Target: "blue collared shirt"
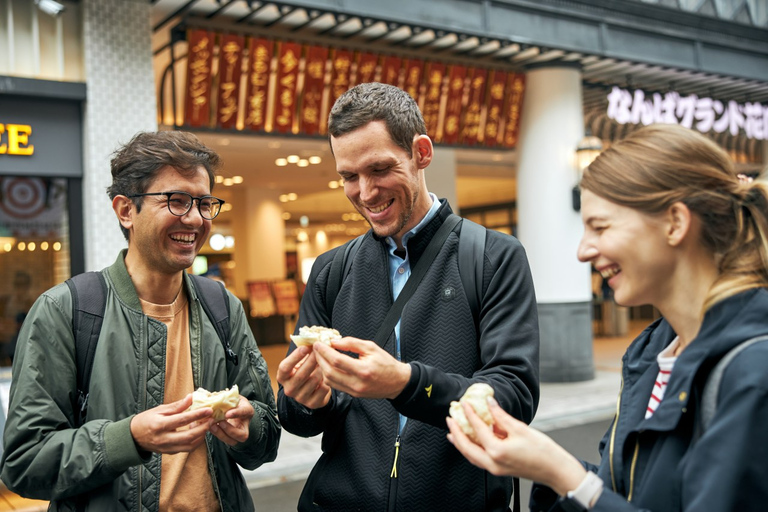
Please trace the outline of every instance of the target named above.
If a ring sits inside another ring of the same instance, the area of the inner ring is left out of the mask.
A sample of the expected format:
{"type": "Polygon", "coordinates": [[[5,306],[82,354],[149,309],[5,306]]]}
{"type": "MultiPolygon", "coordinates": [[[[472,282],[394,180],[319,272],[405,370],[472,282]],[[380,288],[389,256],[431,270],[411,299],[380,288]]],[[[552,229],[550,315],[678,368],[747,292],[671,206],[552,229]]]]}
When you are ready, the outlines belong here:
{"type": "MultiPolygon", "coordinates": [[[[421,230],[425,225],[435,217],[440,206],[440,202],[434,194],[430,193],[432,204],[429,210],[423,219],[411,230],[404,235],[402,239],[402,245],[406,250],[405,259],[394,254],[398,247],[391,237],[387,237],[385,241],[388,247],[388,262],[392,285],[393,300],[396,300],[406,283],[411,274],[411,264],[407,248],[407,244],[408,240],[421,230]]],[[[396,346],[396,358],[401,361],[400,336],[400,320],[395,326],[396,346]]],[[[400,415],[400,430],[401,432],[407,419],[404,415],[400,415]]]]}

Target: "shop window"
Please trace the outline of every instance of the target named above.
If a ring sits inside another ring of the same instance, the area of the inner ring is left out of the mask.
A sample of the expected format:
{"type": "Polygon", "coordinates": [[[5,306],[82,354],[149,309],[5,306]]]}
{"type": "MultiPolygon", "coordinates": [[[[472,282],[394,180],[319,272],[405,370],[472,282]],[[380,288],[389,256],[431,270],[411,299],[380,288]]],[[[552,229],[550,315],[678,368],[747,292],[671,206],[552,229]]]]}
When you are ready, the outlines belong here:
{"type": "Polygon", "coordinates": [[[11,362],[16,339],[20,326],[33,302],[42,292],[70,277],[68,188],[66,179],[11,176],[2,176],[0,180],[0,366],[6,366],[11,362]]]}
{"type": "Polygon", "coordinates": [[[486,205],[460,209],[461,216],[480,224],[487,228],[496,230],[506,234],[516,235],[516,222],[517,216],[516,201],[497,204],[486,205]]]}

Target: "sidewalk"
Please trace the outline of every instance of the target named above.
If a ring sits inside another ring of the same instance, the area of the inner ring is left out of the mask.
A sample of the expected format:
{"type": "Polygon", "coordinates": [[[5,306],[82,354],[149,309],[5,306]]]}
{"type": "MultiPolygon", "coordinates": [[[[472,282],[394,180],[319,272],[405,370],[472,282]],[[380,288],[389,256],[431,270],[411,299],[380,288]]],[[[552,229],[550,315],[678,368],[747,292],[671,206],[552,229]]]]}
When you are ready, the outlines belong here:
{"type": "MultiPolygon", "coordinates": [[[[541,395],[538,411],[531,425],[544,432],[611,418],[614,414],[620,385],[620,358],[628,344],[646,323],[631,326],[627,336],[615,338],[596,338],[594,342],[595,379],[587,381],[571,383],[545,383],[541,385],[541,395]]],[[[321,453],[320,445],[321,436],[307,439],[298,437],[283,430],[277,460],[252,471],[243,471],[249,487],[253,489],[305,479],[321,453]]],[[[274,381],[274,373],[287,347],[281,346],[277,347],[269,346],[262,349],[274,381]]],[[[596,445],[600,439],[595,439],[596,445]]]]}

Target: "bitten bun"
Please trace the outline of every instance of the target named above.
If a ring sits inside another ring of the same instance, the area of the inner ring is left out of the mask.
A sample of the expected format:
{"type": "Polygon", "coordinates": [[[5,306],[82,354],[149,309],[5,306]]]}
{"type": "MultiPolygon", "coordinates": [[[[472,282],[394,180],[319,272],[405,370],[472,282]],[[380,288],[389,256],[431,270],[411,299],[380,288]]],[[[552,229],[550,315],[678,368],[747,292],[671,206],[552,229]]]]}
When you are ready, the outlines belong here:
{"type": "Polygon", "coordinates": [[[470,386],[458,401],[452,401],[450,404],[449,414],[456,421],[463,432],[473,441],[477,443],[478,439],[473,428],[467,419],[463,410],[462,403],[469,403],[477,414],[487,425],[491,426],[495,423],[488,407],[487,398],[495,395],[492,387],[485,383],[475,383],[470,386]]]}
{"type": "Polygon", "coordinates": [[[216,392],[211,392],[204,389],[200,388],[193,392],[193,403],[188,410],[193,410],[205,407],[209,407],[213,409],[213,420],[218,421],[225,420],[225,413],[238,405],[240,397],[238,385],[234,384],[231,389],[226,389],[216,392]]]}
{"type": "Polygon", "coordinates": [[[341,338],[339,331],[335,329],[319,326],[312,326],[310,327],[304,326],[299,329],[299,335],[291,335],[291,339],[297,347],[302,346],[310,346],[317,342],[326,343],[324,344],[331,345],[331,340],[337,340],[341,338]]]}

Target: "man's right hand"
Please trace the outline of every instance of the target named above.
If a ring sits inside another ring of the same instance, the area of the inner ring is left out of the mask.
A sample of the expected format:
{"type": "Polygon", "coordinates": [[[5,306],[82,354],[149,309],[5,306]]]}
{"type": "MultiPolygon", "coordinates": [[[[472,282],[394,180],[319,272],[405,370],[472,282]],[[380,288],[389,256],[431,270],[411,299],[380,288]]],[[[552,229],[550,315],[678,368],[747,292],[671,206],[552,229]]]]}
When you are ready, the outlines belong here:
{"type": "Polygon", "coordinates": [[[210,429],[208,420],[213,416],[213,410],[209,407],[186,411],[192,403],[192,394],[190,393],[184,399],[168,404],[164,404],[142,412],[134,416],[130,424],[131,433],[137,445],[143,450],[152,452],[170,454],[184,452],[190,452],[199,446],[204,441],[206,432],[210,429]]]}
{"type": "Polygon", "coordinates": [[[299,347],[292,352],[280,363],[277,373],[277,380],[283,387],[284,394],[311,409],[318,409],[328,404],[331,396],[331,388],[324,384],[322,372],[318,365],[311,347],[299,347]]]}

